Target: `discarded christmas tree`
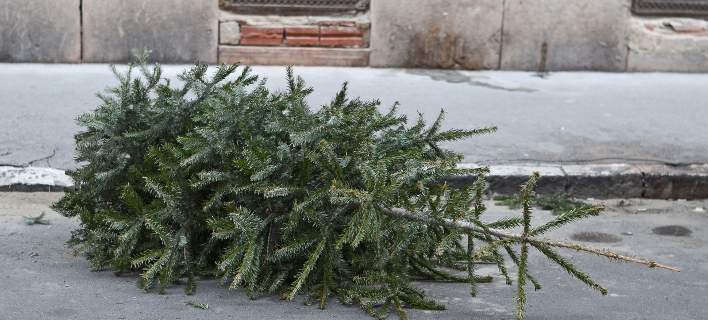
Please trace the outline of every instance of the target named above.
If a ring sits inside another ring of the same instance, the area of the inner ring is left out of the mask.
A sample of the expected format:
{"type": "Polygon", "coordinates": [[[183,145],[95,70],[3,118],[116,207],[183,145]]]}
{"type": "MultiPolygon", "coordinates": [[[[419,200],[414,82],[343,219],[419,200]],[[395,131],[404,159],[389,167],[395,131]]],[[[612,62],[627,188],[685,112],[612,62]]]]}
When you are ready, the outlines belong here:
{"type": "Polygon", "coordinates": [[[70,174],[78,185],[54,206],[67,217],[78,216],[82,224],[69,241],[97,268],[140,272],[140,288],[161,290],[183,279],[188,294],[195,290],[198,277],[219,277],[232,288],[242,287],[250,295],[279,294],[287,300],[303,294],[324,308],[330,297],[359,305],[372,316],[382,318],[392,311],[406,319],[405,308],[438,309],[444,308],[411,284],[418,279],[468,282],[474,296],[476,283],[492,279],[475,275],[475,263],[481,260],[495,263],[508,284],[517,284],[517,318],[523,318],[526,282],[540,289],[528,264],[529,249],[535,248],[585,284],[605,294],[606,290],[560,255],[556,249],[571,249],[656,267],[668,267],[649,261],[625,257],[609,252],[538,238],[547,231],[601,212],[601,206],[585,206],[573,209],[540,226],[532,226],[531,211],[536,174],[521,188],[522,216],[490,222],[483,219],[486,168],[471,170],[456,168],[461,155],[438,147],[440,143],[493,132],[495,128],[468,130],[442,130],[443,113],[428,127],[420,117],[412,125],[392,107],[387,113],[378,112],[378,102],[347,98],[346,84],[329,104],[314,112],[305,101],[311,90],[288,69],[288,90],[272,93],[247,67],[235,75],[236,66],[221,66],[209,77],[206,66],[199,64],[181,75],[179,87],[161,78],[161,68],[138,63],[123,74],[115,70],[120,85],[101,95],[102,103],[94,112],[78,118],[84,130],[76,136],[76,159],[84,165],[70,174]],[[454,189],[441,182],[446,176],[477,175],[477,182],[468,188],[454,189]],[[518,279],[509,278],[508,263],[518,267],[518,279]],[[521,227],[521,235],[503,231],[521,227]],[[132,76],[139,68],[141,76],[132,76]]]}

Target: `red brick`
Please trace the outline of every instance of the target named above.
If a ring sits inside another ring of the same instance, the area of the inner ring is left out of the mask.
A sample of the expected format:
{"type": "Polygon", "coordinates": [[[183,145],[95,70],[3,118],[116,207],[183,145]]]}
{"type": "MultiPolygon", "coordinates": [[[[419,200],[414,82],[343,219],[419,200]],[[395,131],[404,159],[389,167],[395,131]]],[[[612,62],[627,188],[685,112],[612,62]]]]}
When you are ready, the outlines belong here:
{"type": "Polygon", "coordinates": [[[287,27],[285,28],[285,32],[286,36],[314,36],[318,37],[320,33],[320,27],[318,26],[305,26],[301,27],[287,27]]]}
{"type": "Polygon", "coordinates": [[[333,47],[361,47],[365,44],[362,37],[320,37],[320,45],[324,46],[333,47]]]}
{"type": "Polygon", "coordinates": [[[361,36],[362,32],[357,27],[345,26],[322,26],[320,33],[323,37],[327,36],[340,37],[361,36]]]}
{"type": "Polygon", "coordinates": [[[283,35],[284,29],[281,27],[265,27],[251,26],[245,25],[241,27],[241,37],[240,44],[245,45],[278,45],[282,44],[283,40],[283,35]]]}
{"type": "Polygon", "coordinates": [[[319,37],[315,36],[287,36],[286,41],[288,46],[315,46],[319,45],[320,41],[319,42],[319,37]]]}

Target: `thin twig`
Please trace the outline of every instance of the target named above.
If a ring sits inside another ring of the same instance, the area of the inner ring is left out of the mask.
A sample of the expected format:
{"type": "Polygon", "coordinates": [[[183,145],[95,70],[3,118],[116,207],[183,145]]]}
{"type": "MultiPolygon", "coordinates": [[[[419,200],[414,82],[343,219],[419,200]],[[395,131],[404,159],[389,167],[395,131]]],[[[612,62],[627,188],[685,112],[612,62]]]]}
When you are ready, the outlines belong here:
{"type": "Polygon", "coordinates": [[[407,210],[399,208],[385,208],[381,210],[388,215],[409,220],[413,220],[471,232],[476,232],[484,234],[489,234],[502,239],[511,240],[515,242],[526,242],[540,244],[586,252],[606,257],[612,259],[635,263],[645,265],[651,268],[660,268],[680,273],[680,269],[670,266],[658,263],[655,261],[646,259],[629,257],[607,250],[591,248],[577,244],[551,240],[532,238],[534,237],[525,238],[520,235],[514,234],[508,234],[504,232],[490,228],[483,229],[469,222],[461,221],[455,221],[448,219],[434,219],[407,211],[407,210]]]}
{"type": "Polygon", "coordinates": [[[582,251],[614,259],[635,263],[646,265],[651,268],[661,268],[676,272],[680,272],[681,270],[675,267],[670,266],[658,263],[656,261],[639,258],[635,258],[618,254],[609,250],[587,247],[576,244],[544,239],[543,240],[529,239],[529,242],[546,244],[551,246],[582,251]]]}

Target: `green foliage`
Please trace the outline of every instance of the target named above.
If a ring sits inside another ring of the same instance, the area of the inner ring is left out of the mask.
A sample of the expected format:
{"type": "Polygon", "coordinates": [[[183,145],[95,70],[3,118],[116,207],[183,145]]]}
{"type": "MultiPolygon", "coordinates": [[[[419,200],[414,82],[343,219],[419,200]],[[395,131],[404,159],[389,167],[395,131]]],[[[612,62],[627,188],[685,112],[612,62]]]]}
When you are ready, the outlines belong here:
{"type": "Polygon", "coordinates": [[[273,93],[249,69],[223,65],[211,74],[205,65],[198,65],[180,75],[178,87],[161,78],[161,68],[137,64],[123,73],[115,71],[119,84],[99,96],[103,103],[93,112],[78,118],[83,131],[76,135],[76,158],[84,166],[69,173],[79,186],[54,205],[66,217],[78,217],[82,224],[69,241],[97,268],[141,272],[139,286],[146,290],[161,290],[182,281],[188,294],[195,290],[197,277],[217,276],[231,288],[242,287],[251,297],[276,293],[289,300],[302,294],[323,308],[331,297],[358,305],[374,317],[385,318],[391,311],[406,319],[405,308],[444,309],[412,284],[416,279],[468,282],[474,296],[476,284],[492,279],[475,275],[475,264],[482,259],[495,262],[509,285],[513,282],[508,271],[510,263],[518,268],[518,318],[522,318],[527,279],[539,290],[540,286],[529,273],[528,250],[534,247],[586,284],[601,288],[552,250],[557,245],[532,238],[560,225],[600,212],[600,208],[574,209],[539,227],[530,226],[536,174],[521,190],[522,217],[484,221],[485,168],[466,170],[456,166],[462,155],[440,148],[440,143],[492,132],[495,128],[442,130],[443,111],[429,127],[420,116],[412,124],[393,107],[385,113],[379,111],[379,102],[348,98],[346,83],[331,102],[313,111],[305,100],[312,90],[288,68],[288,88],[273,93]],[[478,180],[471,188],[453,189],[437,181],[455,175],[478,175],[478,180]],[[506,235],[500,231],[523,227],[522,235],[506,235]]]}
{"type": "Polygon", "coordinates": [[[30,216],[24,216],[24,220],[25,224],[30,225],[38,225],[36,224],[43,225],[48,225],[50,224],[49,220],[45,219],[45,212],[43,212],[39,215],[34,217],[30,216]]]}
{"type": "Polygon", "coordinates": [[[207,303],[197,302],[199,301],[189,300],[191,301],[186,301],[185,304],[193,307],[199,309],[205,310],[209,308],[209,306],[207,303]]]}

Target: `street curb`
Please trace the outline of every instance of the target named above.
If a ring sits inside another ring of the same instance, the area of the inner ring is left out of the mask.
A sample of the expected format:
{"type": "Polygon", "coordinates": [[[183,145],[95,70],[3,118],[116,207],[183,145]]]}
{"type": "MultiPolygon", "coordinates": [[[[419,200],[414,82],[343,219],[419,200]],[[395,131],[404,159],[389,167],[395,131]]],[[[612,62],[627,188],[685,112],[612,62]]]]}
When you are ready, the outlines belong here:
{"type": "MultiPolygon", "coordinates": [[[[540,178],[535,191],[540,194],[557,194],[562,193],[581,198],[640,198],[663,199],[699,199],[708,198],[708,164],[681,165],[616,163],[608,164],[569,164],[541,163],[519,163],[507,165],[489,165],[490,172],[487,180],[491,193],[504,194],[517,194],[521,186],[533,172],[539,172],[540,178]]],[[[451,185],[459,186],[470,185],[476,178],[471,176],[447,178],[451,185]]],[[[480,164],[466,163],[459,166],[463,168],[478,168],[480,164]]]]}
{"type": "Polygon", "coordinates": [[[73,180],[65,174],[63,170],[42,167],[20,166],[0,166],[0,192],[60,192],[69,189],[73,189],[74,185],[73,180]]]}
{"type": "MultiPolygon", "coordinates": [[[[701,199],[708,198],[708,164],[677,165],[616,163],[612,164],[572,164],[540,163],[518,163],[514,164],[494,164],[488,165],[490,172],[487,179],[490,192],[496,194],[514,194],[533,172],[539,172],[541,177],[535,191],[540,194],[556,194],[563,193],[580,198],[641,198],[664,199],[701,199]]],[[[49,168],[0,166],[0,192],[60,192],[74,188],[73,181],[61,170],[49,168]]],[[[445,179],[450,185],[459,187],[472,185],[476,176],[459,176],[445,179]]],[[[484,165],[473,163],[463,163],[458,166],[464,168],[477,168],[484,165]]]]}

